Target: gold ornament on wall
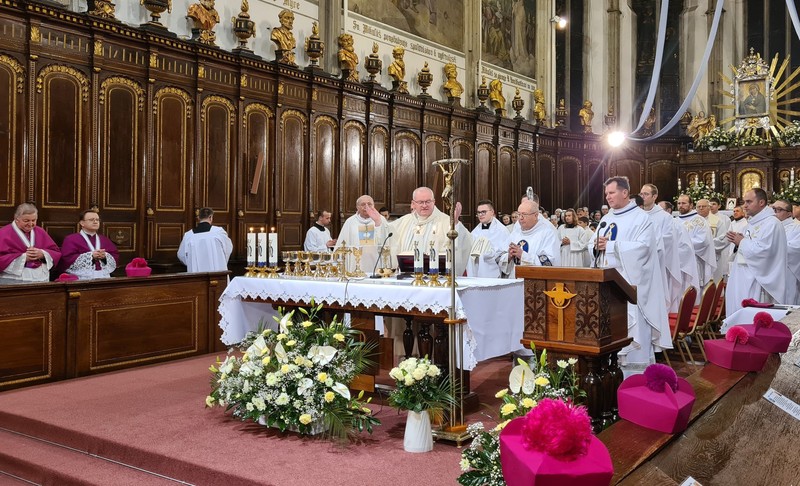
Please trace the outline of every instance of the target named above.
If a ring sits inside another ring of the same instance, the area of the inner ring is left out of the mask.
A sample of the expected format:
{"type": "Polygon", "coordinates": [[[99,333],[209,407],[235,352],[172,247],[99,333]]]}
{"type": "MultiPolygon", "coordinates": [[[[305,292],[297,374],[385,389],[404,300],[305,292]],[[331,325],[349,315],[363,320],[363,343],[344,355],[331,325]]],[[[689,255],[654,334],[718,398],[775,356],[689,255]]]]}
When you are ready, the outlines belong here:
{"type": "Polygon", "coordinates": [[[187,14],[187,18],[194,20],[194,27],[192,30],[193,37],[192,39],[202,44],[210,46],[216,46],[216,35],[213,29],[220,20],[219,15],[215,7],[215,0],[199,0],[201,2],[190,5],[187,14]]]}
{"type": "Polygon", "coordinates": [[[457,67],[454,63],[448,63],[443,66],[446,80],[442,87],[443,91],[448,95],[448,101],[452,104],[456,104],[459,102],[460,98],[464,91],[463,85],[457,80],[457,76],[458,72],[457,67]]]}
{"type": "Polygon", "coordinates": [[[270,38],[272,42],[276,44],[276,61],[280,63],[295,67],[297,66],[295,59],[295,54],[294,50],[296,46],[296,41],[292,31],[295,17],[293,11],[284,8],[278,15],[280,26],[272,29],[272,33],[270,38]]]}
{"type": "Polygon", "coordinates": [[[115,4],[108,0],[90,0],[88,8],[89,8],[88,13],[90,15],[99,17],[108,20],[117,20],[115,17],[115,4]]]}
{"type": "Polygon", "coordinates": [[[404,48],[398,45],[393,48],[392,54],[394,59],[388,69],[388,73],[392,80],[392,91],[404,94],[408,94],[407,83],[405,80],[405,75],[404,48]]]}
{"type": "Polygon", "coordinates": [[[307,56],[310,60],[310,64],[307,66],[307,70],[321,70],[321,66],[319,64],[319,59],[323,54],[325,46],[319,35],[319,27],[318,22],[314,21],[312,25],[312,32],[311,36],[306,38],[305,45],[305,51],[307,56]]]}
{"type": "Polygon", "coordinates": [[[349,81],[358,82],[358,76],[357,67],[359,60],[358,56],[355,52],[354,47],[354,41],[352,35],[347,33],[339,35],[338,42],[340,48],[337,54],[340,68],[342,71],[342,77],[349,81]]]}
{"type": "Polygon", "coordinates": [[[256,37],[255,22],[250,19],[249,10],[249,4],[247,0],[242,0],[239,14],[231,19],[232,21],[234,34],[239,41],[239,46],[234,50],[241,50],[250,51],[247,45],[249,38],[256,37]]]}

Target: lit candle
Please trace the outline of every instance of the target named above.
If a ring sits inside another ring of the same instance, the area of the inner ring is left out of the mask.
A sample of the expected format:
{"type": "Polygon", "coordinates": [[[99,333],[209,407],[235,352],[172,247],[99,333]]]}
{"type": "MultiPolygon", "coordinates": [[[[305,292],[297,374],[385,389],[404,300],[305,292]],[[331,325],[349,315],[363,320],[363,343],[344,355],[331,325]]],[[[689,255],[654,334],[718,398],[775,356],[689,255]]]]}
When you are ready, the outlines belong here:
{"type": "Polygon", "coordinates": [[[269,266],[277,266],[279,252],[278,249],[278,236],[273,227],[268,235],[269,266]]]}
{"type": "Polygon", "coordinates": [[[716,187],[716,173],[714,172],[712,172],[712,189],[715,189],[716,187]]]}
{"type": "Polygon", "coordinates": [[[265,266],[267,259],[267,234],[264,227],[261,227],[259,232],[257,236],[257,260],[258,266],[265,266]]]}
{"type": "Polygon", "coordinates": [[[429,258],[429,274],[434,275],[438,275],[438,261],[437,252],[434,246],[433,242],[430,243],[429,258]]]}
{"type": "Polygon", "coordinates": [[[678,185],[678,190],[680,193],[681,189],[681,185],[682,186],[680,177],[679,176],[677,181],[678,185]]]}
{"type": "Polygon", "coordinates": [[[699,175],[695,174],[694,186],[697,187],[699,183],[699,175]]]}
{"type": "Polygon", "coordinates": [[[251,267],[255,266],[256,260],[256,235],[254,232],[254,228],[250,226],[247,236],[247,266],[251,267]]]}
{"type": "Polygon", "coordinates": [[[794,183],[795,175],[795,168],[793,167],[791,168],[790,177],[790,184],[792,184],[794,183]]]}

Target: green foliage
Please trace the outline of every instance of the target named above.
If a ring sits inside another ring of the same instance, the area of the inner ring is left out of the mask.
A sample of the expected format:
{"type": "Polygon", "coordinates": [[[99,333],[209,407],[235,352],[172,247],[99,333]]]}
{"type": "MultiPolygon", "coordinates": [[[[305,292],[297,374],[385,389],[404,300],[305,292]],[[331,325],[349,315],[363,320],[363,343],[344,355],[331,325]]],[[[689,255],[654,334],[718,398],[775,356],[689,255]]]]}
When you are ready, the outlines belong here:
{"type": "Polygon", "coordinates": [[[389,374],[396,382],[396,387],[389,397],[389,404],[399,409],[420,412],[427,410],[433,412],[435,418],[444,408],[454,403],[454,398],[448,377],[441,374],[441,370],[426,357],[418,359],[413,357],[402,361],[399,365],[391,370],[389,374]]]}
{"type": "Polygon", "coordinates": [[[678,196],[682,194],[689,195],[695,203],[701,199],[717,198],[721,201],[725,201],[726,197],[720,193],[717,192],[702,182],[693,182],[690,185],[679,192],[679,195],[674,198],[674,201],[677,205],[678,196]]]}
{"type": "Polygon", "coordinates": [[[695,147],[698,150],[714,150],[722,146],[733,146],[733,136],[727,131],[722,129],[721,127],[717,127],[710,132],[706,136],[701,138],[697,143],[695,147]]]}
{"type": "Polygon", "coordinates": [[[773,193],[772,201],[781,200],[785,200],[789,201],[793,204],[800,204],[800,181],[794,181],[784,190],[779,192],[773,193]]]}

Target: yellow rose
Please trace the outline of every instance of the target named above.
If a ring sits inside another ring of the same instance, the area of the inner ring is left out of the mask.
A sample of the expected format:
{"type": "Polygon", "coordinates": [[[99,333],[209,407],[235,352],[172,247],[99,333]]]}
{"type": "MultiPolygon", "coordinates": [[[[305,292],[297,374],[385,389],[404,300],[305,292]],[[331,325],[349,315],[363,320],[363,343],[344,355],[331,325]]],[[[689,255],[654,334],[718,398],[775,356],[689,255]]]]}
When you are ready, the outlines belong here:
{"type": "Polygon", "coordinates": [[[335,396],[334,392],[330,391],[329,391],[325,393],[324,398],[327,403],[329,403],[333,401],[335,397],[335,396]]]}
{"type": "Polygon", "coordinates": [[[312,422],[312,418],[310,414],[304,414],[300,415],[299,420],[302,424],[307,425],[312,422]]]}
{"type": "Polygon", "coordinates": [[[320,382],[324,382],[326,381],[328,377],[327,373],[323,372],[322,372],[318,374],[317,378],[320,382]]]}
{"type": "Polygon", "coordinates": [[[501,408],[501,414],[504,416],[510,415],[512,413],[517,410],[517,406],[515,404],[511,403],[506,403],[508,404],[504,404],[501,408]]]}
{"type": "Polygon", "coordinates": [[[495,396],[497,398],[503,398],[508,393],[508,389],[503,389],[499,391],[498,391],[495,396]]]}
{"type": "Polygon", "coordinates": [[[344,342],[345,338],[345,336],[344,335],[340,333],[337,333],[333,335],[333,337],[334,339],[340,342],[344,342]]]}
{"type": "Polygon", "coordinates": [[[536,386],[546,386],[550,384],[549,379],[545,377],[541,376],[537,378],[536,378],[534,382],[536,386]]]}
{"type": "Polygon", "coordinates": [[[524,398],[522,402],[523,406],[527,408],[532,408],[536,406],[537,402],[534,400],[530,398],[524,398]]]}

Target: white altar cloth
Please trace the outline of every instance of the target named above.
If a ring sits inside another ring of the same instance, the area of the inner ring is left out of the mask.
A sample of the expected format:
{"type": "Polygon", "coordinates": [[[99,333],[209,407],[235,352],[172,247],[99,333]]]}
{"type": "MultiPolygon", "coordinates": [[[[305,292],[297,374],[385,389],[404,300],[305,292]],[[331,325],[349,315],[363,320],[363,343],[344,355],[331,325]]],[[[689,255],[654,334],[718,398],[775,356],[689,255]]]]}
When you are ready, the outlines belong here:
{"type": "MultiPolygon", "coordinates": [[[[236,277],[228,285],[220,299],[219,312],[221,316],[222,342],[229,346],[240,342],[249,331],[255,331],[262,320],[269,326],[276,325],[271,317],[276,315],[270,304],[258,302],[244,302],[246,298],[267,300],[280,298],[300,303],[310,303],[312,297],[315,302],[328,305],[378,307],[392,309],[416,309],[433,314],[449,311],[451,293],[449,288],[413,287],[410,280],[381,279],[344,282],[303,279],[267,279],[236,277]]],[[[485,278],[457,278],[456,299],[456,318],[465,319],[464,332],[464,370],[471,370],[480,361],[519,350],[523,332],[523,280],[486,279],[485,278]]]]}

